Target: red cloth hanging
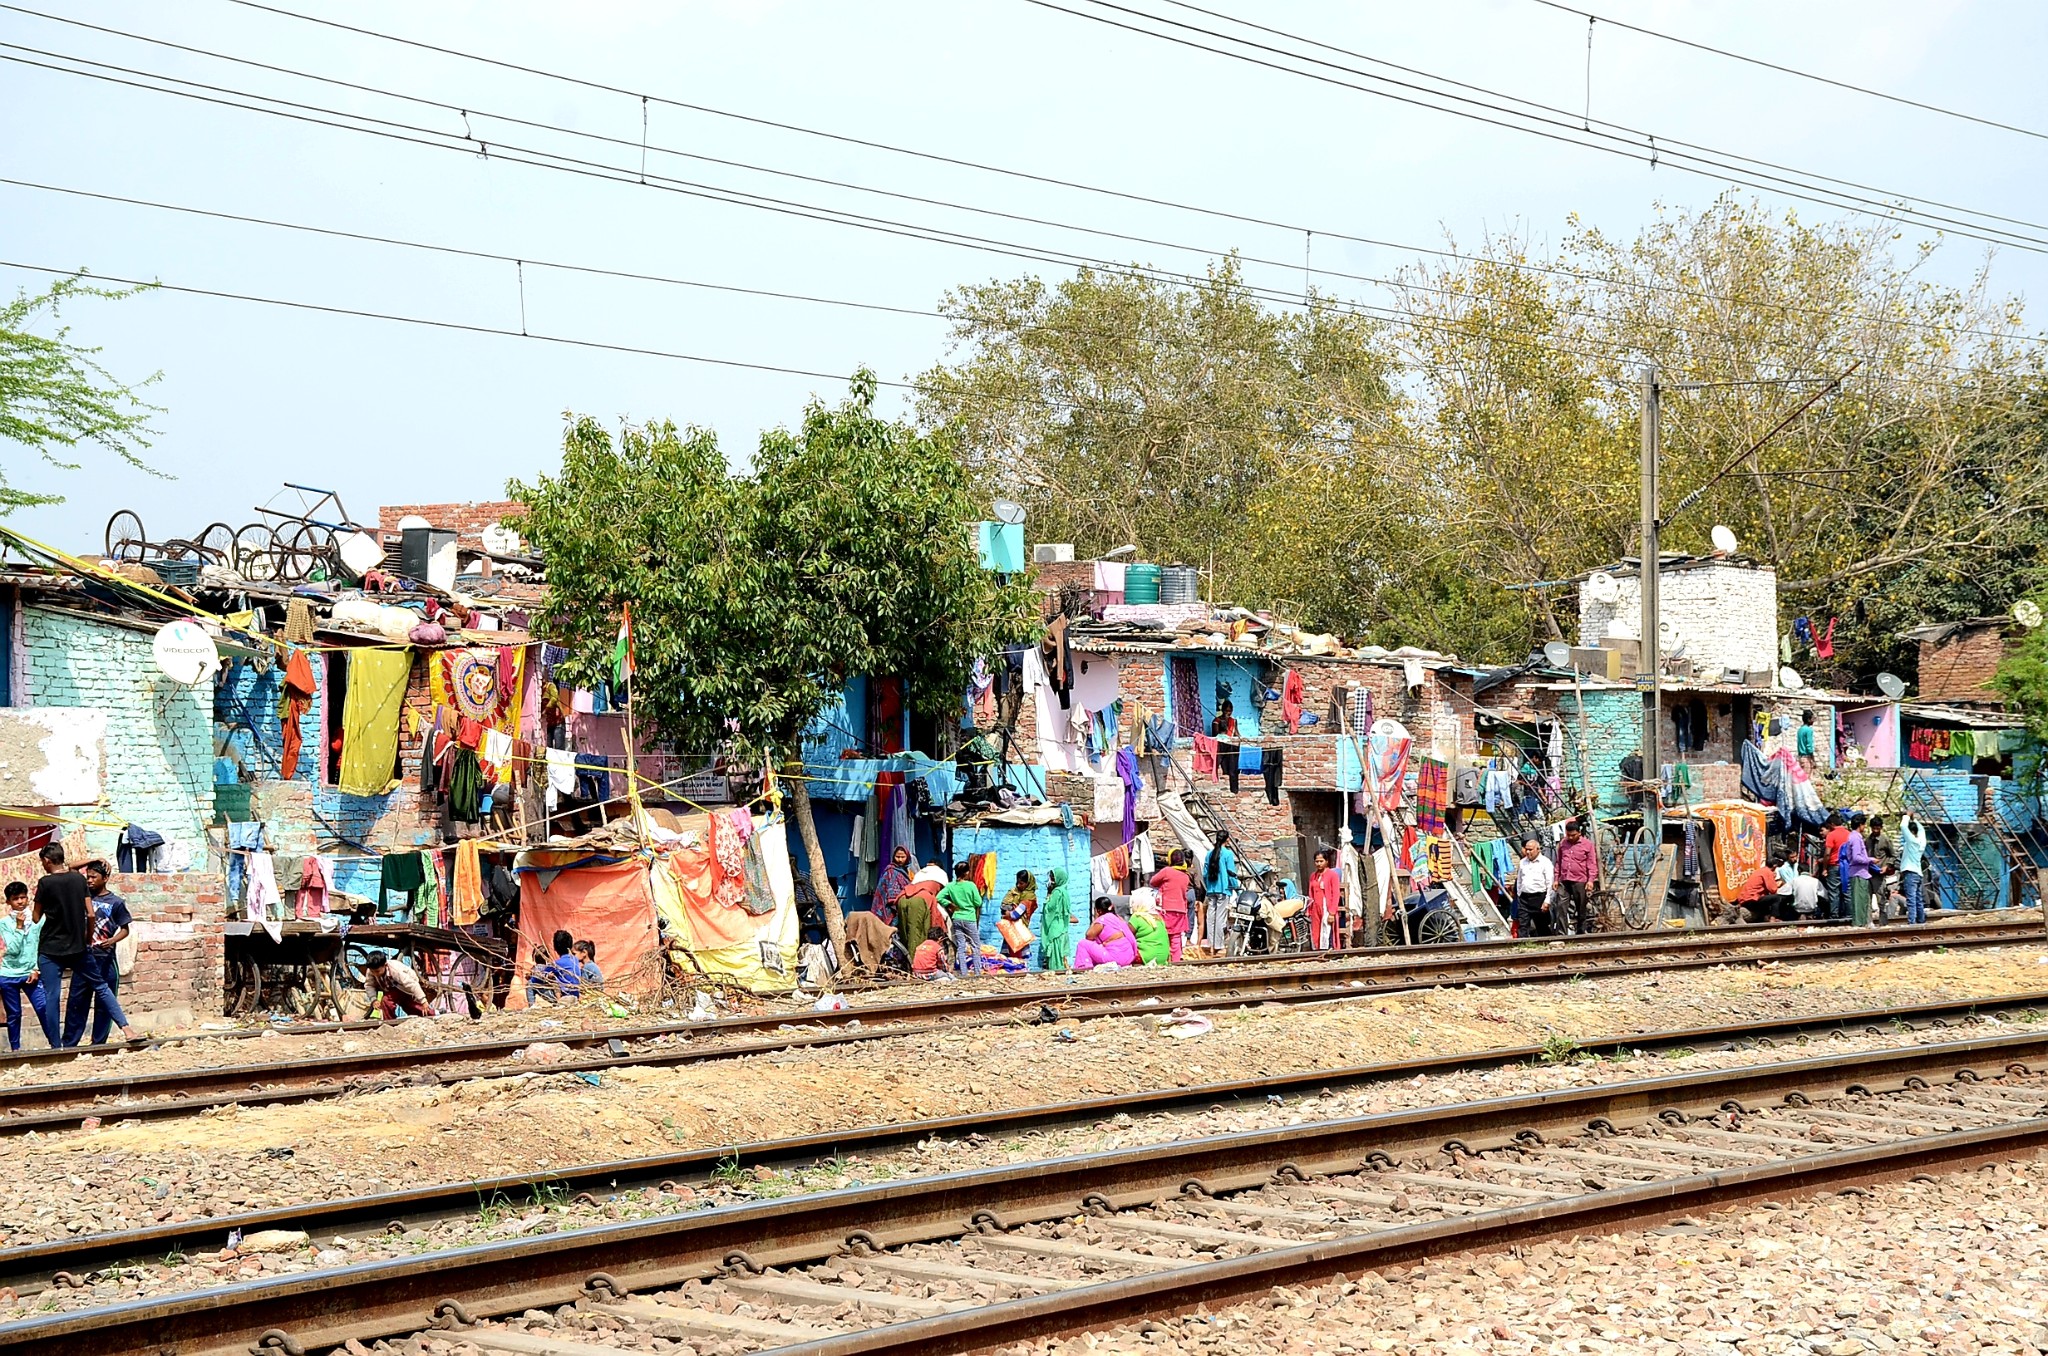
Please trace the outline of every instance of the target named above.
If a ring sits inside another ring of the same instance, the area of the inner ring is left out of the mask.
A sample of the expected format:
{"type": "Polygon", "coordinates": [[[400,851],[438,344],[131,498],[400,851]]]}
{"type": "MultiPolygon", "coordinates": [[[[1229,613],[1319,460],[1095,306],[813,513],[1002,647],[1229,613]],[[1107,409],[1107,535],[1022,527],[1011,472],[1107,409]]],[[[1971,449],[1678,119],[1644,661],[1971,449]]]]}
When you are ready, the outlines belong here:
{"type": "Polygon", "coordinates": [[[1832,639],[1838,619],[1830,616],[1825,631],[1816,636],[1814,647],[1816,657],[1824,660],[1832,658],[1834,651],[1832,639]]]}
{"type": "Polygon", "coordinates": [[[289,781],[295,776],[300,758],[303,734],[300,724],[310,709],[317,687],[310,661],[305,650],[293,648],[286,664],[283,682],[283,703],[281,712],[282,740],[280,776],[289,781]]]}
{"type": "Polygon", "coordinates": [[[1298,733],[1301,720],[1305,691],[1304,682],[1299,672],[1291,669],[1284,673],[1281,685],[1281,707],[1283,718],[1290,733],[1298,733]]]}

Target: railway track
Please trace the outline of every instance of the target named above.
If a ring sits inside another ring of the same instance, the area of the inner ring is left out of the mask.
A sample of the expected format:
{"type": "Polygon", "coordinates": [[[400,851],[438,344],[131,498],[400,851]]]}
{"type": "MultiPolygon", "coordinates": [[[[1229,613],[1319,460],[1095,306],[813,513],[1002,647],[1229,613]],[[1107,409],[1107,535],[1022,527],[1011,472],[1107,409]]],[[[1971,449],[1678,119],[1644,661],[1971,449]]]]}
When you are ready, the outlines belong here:
{"type": "Polygon", "coordinates": [[[1042,1337],[1082,1333],[1443,1253],[1622,1227],[1730,1205],[2035,1155],[2048,1148],[2048,1034],[2028,1034],[1713,1071],[1095,1153],[686,1214],[239,1284],[0,1325],[0,1347],[53,1356],[315,1352],[346,1342],[425,1333],[519,1356],[583,1356],[618,1333],[688,1339],[703,1352],[774,1351],[789,1356],[967,1352],[1042,1337]]]}
{"type": "MultiPolygon", "coordinates": [[[[1944,923],[1921,928],[1743,924],[1697,932],[1625,934],[1600,933],[1540,939],[1362,948],[1243,957],[1205,957],[1185,959],[1174,971],[1182,976],[1212,975],[1220,969],[1242,970],[1254,978],[1268,971],[1284,973],[1383,963],[1413,968],[1421,963],[1482,961],[1502,956],[1608,954],[1618,952],[1681,954],[1688,948],[1725,953],[1726,948],[1797,945],[1784,939],[1831,940],[1843,945],[1867,941],[1875,946],[1917,949],[1953,944],[1968,945],[1977,936],[1994,936],[1998,941],[2048,938],[2032,909],[1989,921],[1944,923]]],[[[190,1032],[57,1050],[42,1049],[0,1053],[0,1076],[12,1069],[58,1063],[87,1062],[139,1048],[374,1031],[388,1025],[378,1020],[330,1023],[297,1023],[190,1032]]],[[[622,1034],[629,1039],[671,1031],[699,1031],[711,1024],[692,1020],[640,1025],[580,1040],[594,1044],[622,1034]]],[[[850,994],[931,993],[922,980],[846,983],[840,991],[850,994]]],[[[757,1029],[798,1020],[818,1020],[806,1011],[722,1019],[729,1030],[751,1022],[757,1029]]],[[[541,1034],[530,1038],[575,1044],[579,1037],[541,1034]]]]}
{"type": "Polygon", "coordinates": [[[782,1013],[510,1038],[254,1063],[22,1084],[0,1089],[0,1135],[61,1128],[91,1116],[127,1120],[186,1115],[212,1107],[313,1101],[397,1085],[534,1072],[585,1072],[722,1060],[804,1047],[886,1039],[939,1023],[953,1029],[1040,1017],[1063,1021],[1148,1015],[1163,1007],[1224,1008],[1251,1004],[1324,1002],[1448,985],[1490,985],[1768,961],[1838,959],[1934,948],[1984,946],[2041,940],[2037,924],[2007,922],[1929,931],[1892,928],[1721,937],[1710,933],[1584,943],[1564,949],[1531,943],[1474,954],[1396,955],[1385,960],[1328,962],[1309,973],[1291,969],[1248,974],[1211,974],[1179,970],[1069,990],[1031,989],[868,1005],[832,1012],[782,1013]],[[581,1055],[539,1066],[511,1061],[515,1054],[535,1043],[557,1045],[581,1055]]]}
{"type": "MultiPolygon", "coordinates": [[[[812,1164],[822,1159],[885,1151],[939,1137],[999,1139],[1028,1131],[1092,1123],[1116,1114],[1139,1115],[1318,1094],[1365,1084],[1528,1063],[1556,1054],[1541,1046],[1512,1046],[1468,1054],[1291,1073],[1068,1102],[878,1125],[570,1167],[541,1176],[522,1174],[176,1221],[0,1250],[0,1285],[26,1296],[56,1285],[91,1282],[99,1272],[129,1262],[210,1249],[231,1233],[276,1229],[301,1231],[330,1240],[338,1233],[373,1235],[475,1214],[480,1202],[520,1203],[546,1195],[597,1192],[614,1196],[639,1190],[707,1186],[713,1173],[812,1164]]],[[[1995,1016],[2034,1023],[2048,1016],[2048,990],[1987,1002],[1931,1004],[1785,1020],[1725,1024],[1595,1038],[1579,1045],[1575,1053],[1589,1057],[1698,1048],[1762,1048],[1819,1036],[1952,1027],[1995,1016]]]]}

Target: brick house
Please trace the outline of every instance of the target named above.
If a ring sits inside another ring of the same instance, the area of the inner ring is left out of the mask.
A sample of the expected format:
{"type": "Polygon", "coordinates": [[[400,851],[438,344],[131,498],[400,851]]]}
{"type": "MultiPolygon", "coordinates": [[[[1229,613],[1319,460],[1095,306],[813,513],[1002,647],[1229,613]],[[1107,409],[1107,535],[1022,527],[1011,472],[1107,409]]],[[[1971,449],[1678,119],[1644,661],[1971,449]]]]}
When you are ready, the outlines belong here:
{"type": "Polygon", "coordinates": [[[2009,615],[1977,618],[1916,628],[1903,633],[1904,638],[1918,641],[1917,696],[1920,700],[1965,705],[2003,706],[2003,699],[1990,684],[1999,666],[2012,652],[2023,632],[2009,615]]]}

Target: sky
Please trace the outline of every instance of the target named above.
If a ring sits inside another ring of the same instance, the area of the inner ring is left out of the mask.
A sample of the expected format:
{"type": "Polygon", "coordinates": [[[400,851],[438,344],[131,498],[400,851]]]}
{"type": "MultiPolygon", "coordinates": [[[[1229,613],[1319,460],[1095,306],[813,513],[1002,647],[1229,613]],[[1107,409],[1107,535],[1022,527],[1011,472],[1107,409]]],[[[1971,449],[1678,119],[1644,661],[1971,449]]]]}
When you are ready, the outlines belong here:
{"type": "MultiPolygon", "coordinates": [[[[0,178],[480,251],[488,260],[306,234],[0,184],[0,260],[508,332],[510,337],[164,291],[66,308],[71,334],[123,380],[159,373],[151,476],[91,447],[66,471],[0,445],[10,483],[67,501],[14,514],[13,527],[61,548],[94,550],[113,511],[133,508],[156,539],[255,520],[256,505],[292,505],[285,481],[334,490],[353,519],[374,522],[379,504],[487,499],[556,465],[565,413],[705,426],[735,461],[862,365],[901,383],[946,355],[944,323],[928,313],[951,286],[1027,274],[1062,277],[1060,265],[706,198],[698,185],[1065,252],[1192,271],[1227,249],[1276,262],[1246,268],[1255,284],[1298,291],[1304,252],[1317,268],[1384,277],[1413,260],[1413,252],[1192,215],[767,127],[762,119],[1335,233],[1429,247],[1511,231],[1554,245],[1571,215],[1625,238],[1664,205],[1701,207],[1726,185],[1146,38],[1023,0],[696,0],[578,4],[277,0],[277,7],[615,87],[609,93],[357,35],[226,0],[23,0],[0,14],[0,56],[47,62],[30,48],[432,129],[372,136],[67,74],[0,60],[0,178]],[[504,147],[640,171],[644,94],[720,112],[645,105],[648,185],[511,162],[504,147]],[[902,314],[551,269],[553,263],[905,308],[902,314]],[[25,9],[286,69],[266,70],[31,16],[25,9]],[[413,103],[292,75],[297,71],[412,96],[413,103]],[[644,348],[795,372],[619,352],[644,348]],[[929,201],[885,197],[792,177],[826,178],[929,201]]],[[[1656,133],[2029,221],[2048,221],[2048,141],[1897,106],[1596,24],[1589,82],[1586,20],[1527,0],[1432,0],[1432,4],[1204,1],[1205,6],[1395,62],[1656,133]]],[[[1705,4],[1586,0],[1598,14],[1977,115],[2048,130],[2037,72],[2048,51],[2048,6],[1864,0],[1705,4]]],[[[1997,289],[2025,296],[2042,286],[2048,255],[2005,250],[1991,264],[1997,289]]],[[[1952,239],[1933,274],[1958,283],[1984,261],[1984,244],[1952,239]]],[[[1324,291],[1376,304],[1387,299],[1373,283],[1321,277],[1324,291]]],[[[0,288],[41,290],[51,275],[0,266],[0,288]]],[[[1212,22],[1159,0],[1129,1],[1189,22],[1212,22]]]]}

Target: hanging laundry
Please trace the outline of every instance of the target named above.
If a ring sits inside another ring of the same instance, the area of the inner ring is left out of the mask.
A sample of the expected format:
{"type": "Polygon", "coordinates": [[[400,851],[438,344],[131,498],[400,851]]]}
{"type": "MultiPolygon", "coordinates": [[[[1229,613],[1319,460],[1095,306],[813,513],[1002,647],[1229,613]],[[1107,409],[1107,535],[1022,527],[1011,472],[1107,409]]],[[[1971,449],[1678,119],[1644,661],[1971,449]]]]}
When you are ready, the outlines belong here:
{"type": "Polygon", "coordinates": [[[1406,728],[1398,721],[1383,717],[1373,723],[1367,743],[1367,758],[1373,791],[1382,810],[1391,813],[1401,809],[1412,740],[1406,728]]]}
{"type": "Polygon", "coordinates": [[[336,784],[343,793],[355,795],[379,795],[391,785],[396,765],[399,720],[413,656],[411,648],[361,648],[348,654],[348,676],[342,716],[342,743],[336,784]]]}
{"type": "Polygon", "coordinates": [[[1289,669],[1283,674],[1280,690],[1280,702],[1283,719],[1290,733],[1296,733],[1300,728],[1305,687],[1301,674],[1297,670],[1289,669]]]}
{"type": "Polygon", "coordinates": [[[332,869],[319,855],[308,855],[301,864],[301,881],[294,900],[294,915],[301,920],[315,920],[325,915],[332,881],[332,869]]]}
{"type": "Polygon", "coordinates": [[[1121,821],[1124,842],[1128,842],[1136,836],[1135,808],[1140,791],[1138,760],[1133,749],[1127,747],[1116,750],[1115,769],[1122,786],[1121,809],[1121,821]]]}
{"type": "Polygon", "coordinates": [[[1251,744],[1240,745],[1238,756],[1240,774],[1256,774],[1261,772],[1266,752],[1263,745],[1251,744]]]}
{"type": "Polygon", "coordinates": [[[1426,834],[1442,834],[1445,830],[1445,816],[1450,800],[1448,765],[1433,758],[1421,758],[1417,762],[1416,817],[1417,826],[1426,834]]]}
{"type": "Polygon", "coordinates": [[[1284,770],[1284,749],[1276,746],[1265,751],[1261,772],[1263,779],[1265,795],[1269,805],[1278,806],[1284,770]]]}
{"type": "Polygon", "coordinates": [[[1191,762],[1193,775],[1199,776],[1206,775],[1213,780],[1217,778],[1217,742],[1214,738],[1202,733],[1196,733],[1191,736],[1194,748],[1191,762]]]}
{"type": "Polygon", "coordinates": [[[1814,649],[1816,657],[1824,660],[1832,658],[1834,653],[1833,639],[1838,618],[1830,616],[1825,631],[1816,636],[1814,643],[1814,649]]]}
{"type": "Polygon", "coordinates": [[[450,904],[451,922],[458,927],[468,927],[480,920],[484,907],[480,846],[475,839],[459,841],[454,850],[450,904]]]}
{"type": "Polygon", "coordinates": [[[302,722],[311,710],[312,699],[317,689],[310,660],[305,649],[293,648],[285,664],[280,712],[282,747],[280,762],[280,777],[288,781],[296,776],[303,739],[302,722]]]}

